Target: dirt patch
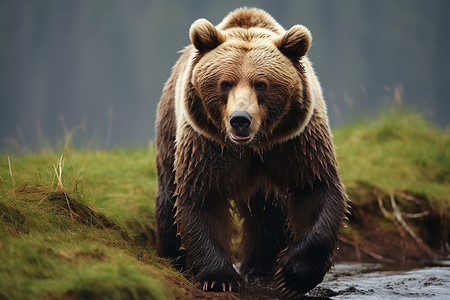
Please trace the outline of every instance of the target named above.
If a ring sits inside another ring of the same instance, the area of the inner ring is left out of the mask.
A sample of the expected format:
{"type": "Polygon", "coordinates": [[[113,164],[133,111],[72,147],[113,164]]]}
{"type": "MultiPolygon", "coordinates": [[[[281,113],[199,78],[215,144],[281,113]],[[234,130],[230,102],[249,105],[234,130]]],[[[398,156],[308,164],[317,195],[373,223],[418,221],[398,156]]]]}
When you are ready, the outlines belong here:
{"type": "Polygon", "coordinates": [[[205,292],[189,284],[182,284],[178,283],[178,286],[186,292],[178,297],[176,299],[206,299],[213,300],[211,299],[234,300],[253,300],[258,299],[265,300],[280,299],[280,294],[276,290],[276,284],[272,281],[268,281],[261,283],[248,283],[245,285],[240,293],[232,292],[205,292]]]}
{"type": "Polygon", "coordinates": [[[446,216],[432,207],[427,199],[419,195],[415,195],[406,191],[399,191],[395,193],[388,193],[380,189],[366,185],[358,188],[357,197],[366,197],[365,205],[359,206],[356,201],[352,205],[351,213],[349,217],[348,228],[344,232],[335,255],[336,261],[383,262],[427,262],[450,258],[449,235],[450,230],[449,221],[446,216]]]}

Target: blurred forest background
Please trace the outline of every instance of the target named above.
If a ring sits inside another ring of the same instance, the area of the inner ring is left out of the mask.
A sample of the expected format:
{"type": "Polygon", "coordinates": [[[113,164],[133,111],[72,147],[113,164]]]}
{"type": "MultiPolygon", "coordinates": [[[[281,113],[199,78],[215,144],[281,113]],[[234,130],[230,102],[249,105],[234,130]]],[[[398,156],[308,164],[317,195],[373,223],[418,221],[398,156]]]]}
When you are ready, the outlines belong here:
{"type": "Polygon", "coordinates": [[[44,0],[16,1],[0,0],[0,148],[12,151],[28,151],[44,149],[52,146],[75,130],[74,142],[77,146],[96,148],[145,145],[153,138],[156,109],[163,86],[182,48],[189,44],[188,31],[193,21],[203,16],[216,25],[232,10],[241,6],[259,7],[266,10],[286,29],[296,24],[303,24],[311,30],[314,41],[309,55],[320,78],[329,110],[331,125],[335,127],[372,114],[400,99],[422,112],[429,120],[443,127],[449,127],[450,97],[450,0],[398,0],[361,1],[355,0],[278,1],[268,0],[250,1],[220,0],[183,1],[165,0],[152,1],[86,0],[44,0]]]}

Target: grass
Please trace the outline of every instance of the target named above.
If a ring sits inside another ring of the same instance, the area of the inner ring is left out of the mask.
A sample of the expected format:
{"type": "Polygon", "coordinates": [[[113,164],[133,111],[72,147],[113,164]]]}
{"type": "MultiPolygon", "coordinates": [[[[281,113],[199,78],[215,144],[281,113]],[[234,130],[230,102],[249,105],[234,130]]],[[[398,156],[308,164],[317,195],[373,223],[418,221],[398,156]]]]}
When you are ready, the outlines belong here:
{"type": "Polygon", "coordinates": [[[80,151],[64,152],[63,158],[58,154],[50,152],[24,156],[0,156],[0,261],[0,299],[39,299],[46,298],[91,299],[174,299],[184,291],[172,282],[188,283],[164,261],[157,258],[150,245],[154,243],[154,209],[155,185],[154,148],[149,149],[86,152],[80,151]]]}
{"type": "MultiPolygon", "coordinates": [[[[450,135],[442,129],[432,125],[416,112],[398,108],[386,111],[378,118],[357,123],[335,130],[334,134],[340,171],[352,202],[352,221],[349,227],[344,230],[350,240],[365,234],[367,240],[373,239],[379,227],[383,232],[394,231],[401,237],[411,237],[427,256],[430,248],[444,258],[450,251],[450,135]],[[368,224],[369,220],[376,220],[375,223],[368,224]]],[[[367,242],[358,241],[359,246],[367,248],[367,242]]]]}
{"type": "MultiPolygon", "coordinates": [[[[377,119],[349,125],[335,131],[334,134],[340,168],[344,183],[350,191],[357,189],[362,183],[378,187],[389,193],[394,193],[400,191],[406,191],[423,196],[436,208],[450,215],[450,136],[447,132],[428,123],[420,114],[405,110],[391,110],[386,112],[377,119]]],[[[360,199],[353,199],[358,205],[371,200],[367,198],[360,199]]]]}
{"type": "MultiPolygon", "coordinates": [[[[0,299],[79,299],[83,298],[128,299],[166,299],[183,298],[184,293],[192,287],[181,275],[170,268],[168,262],[157,258],[154,252],[155,235],[154,202],[156,194],[155,148],[151,146],[146,149],[119,149],[108,151],[87,151],[71,149],[58,152],[49,151],[36,154],[17,156],[0,155],[0,262],[0,299]]],[[[334,131],[341,173],[355,206],[374,206],[373,197],[363,197],[368,192],[365,187],[380,189],[388,193],[408,192],[422,197],[445,216],[450,216],[450,141],[449,134],[429,124],[418,113],[390,111],[379,118],[347,126],[334,131]]]]}

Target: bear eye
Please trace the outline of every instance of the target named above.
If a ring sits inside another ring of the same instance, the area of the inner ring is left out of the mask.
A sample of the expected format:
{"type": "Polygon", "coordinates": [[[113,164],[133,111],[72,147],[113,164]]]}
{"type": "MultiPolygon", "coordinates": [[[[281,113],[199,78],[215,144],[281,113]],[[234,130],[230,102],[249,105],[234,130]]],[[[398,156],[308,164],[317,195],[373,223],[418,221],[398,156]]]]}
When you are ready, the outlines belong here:
{"type": "Polygon", "coordinates": [[[255,85],[255,89],[259,91],[265,91],[267,88],[267,84],[264,82],[257,82],[255,85]]]}
{"type": "Polygon", "coordinates": [[[227,81],[224,81],[220,83],[220,87],[222,91],[230,91],[232,89],[233,85],[231,82],[227,81]]]}

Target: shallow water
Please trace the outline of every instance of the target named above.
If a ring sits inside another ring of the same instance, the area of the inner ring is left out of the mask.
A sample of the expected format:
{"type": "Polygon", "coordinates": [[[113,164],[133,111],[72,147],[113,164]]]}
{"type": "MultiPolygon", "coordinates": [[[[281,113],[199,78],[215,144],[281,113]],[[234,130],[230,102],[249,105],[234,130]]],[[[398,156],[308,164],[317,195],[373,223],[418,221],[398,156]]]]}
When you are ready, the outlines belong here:
{"type": "Polygon", "coordinates": [[[446,261],[432,266],[393,266],[377,264],[363,264],[359,263],[337,264],[327,275],[321,285],[310,293],[310,296],[323,297],[331,299],[438,299],[450,299],[450,261],[446,261]]]}

